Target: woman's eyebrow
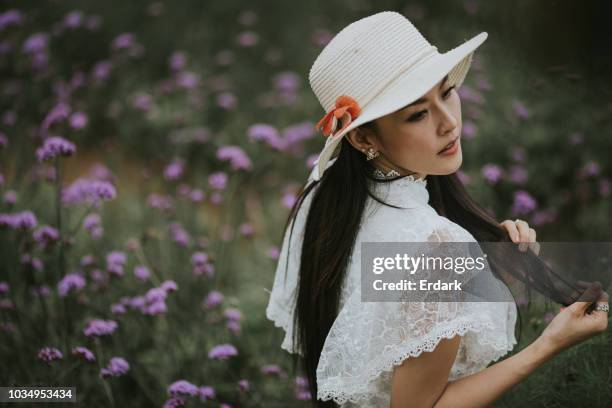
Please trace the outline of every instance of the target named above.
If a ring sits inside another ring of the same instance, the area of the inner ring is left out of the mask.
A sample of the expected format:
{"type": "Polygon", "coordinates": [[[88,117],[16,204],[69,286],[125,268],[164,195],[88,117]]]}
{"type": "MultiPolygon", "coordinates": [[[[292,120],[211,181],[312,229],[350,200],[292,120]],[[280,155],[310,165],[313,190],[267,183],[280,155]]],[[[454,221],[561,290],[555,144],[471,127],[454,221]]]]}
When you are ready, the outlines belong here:
{"type": "MultiPolygon", "coordinates": [[[[399,111],[405,110],[406,109],[415,105],[421,104],[425,102],[427,102],[427,98],[419,98],[419,99],[399,109],[399,111]]],[[[447,74],[442,81],[439,87],[440,90],[444,85],[448,79],[448,74],[447,74]]]]}

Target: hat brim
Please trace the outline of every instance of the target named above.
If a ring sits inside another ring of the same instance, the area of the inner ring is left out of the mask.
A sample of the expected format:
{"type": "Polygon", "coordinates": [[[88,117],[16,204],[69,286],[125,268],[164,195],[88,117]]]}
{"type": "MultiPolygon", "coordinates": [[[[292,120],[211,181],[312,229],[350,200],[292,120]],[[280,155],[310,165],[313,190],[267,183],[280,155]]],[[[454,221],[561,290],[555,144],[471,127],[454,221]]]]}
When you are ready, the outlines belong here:
{"type": "Polygon", "coordinates": [[[370,103],[363,108],[359,116],[341,132],[326,139],[325,145],[316,161],[310,179],[319,180],[328,166],[328,163],[336,151],[344,135],[353,129],[365,123],[376,119],[396,111],[413,102],[425,94],[448,74],[450,83],[460,87],[469,70],[475,49],[483,43],[488,36],[487,32],[482,32],[467,41],[443,54],[438,54],[413,69],[406,75],[401,75],[390,84],[370,103]]]}

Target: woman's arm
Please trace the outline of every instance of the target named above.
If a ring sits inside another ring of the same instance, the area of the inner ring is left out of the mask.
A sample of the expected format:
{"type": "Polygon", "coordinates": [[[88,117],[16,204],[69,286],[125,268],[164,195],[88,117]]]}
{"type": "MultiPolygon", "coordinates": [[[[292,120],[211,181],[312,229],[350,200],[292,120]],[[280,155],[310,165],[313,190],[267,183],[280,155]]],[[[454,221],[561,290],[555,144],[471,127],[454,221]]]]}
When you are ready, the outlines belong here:
{"type": "Polygon", "coordinates": [[[545,338],[540,337],[518,353],[508,358],[490,366],[480,372],[449,382],[440,397],[433,406],[437,408],[448,407],[458,408],[467,407],[472,408],[489,406],[509,389],[524,379],[538,367],[551,358],[557,353],[552,345],[548,344],[545,338]]]}
{"type": "MultiPolygon", "coordinates": [[[[601,311],[586,312],[591,302],[577,301],[557,314],[544,331],[534,342],[513,356],[494,364],[479,372],[450,382],[447,381],[450,370],[455,360],[460,341],[459,336],[441,341],[432,352],[422,353],[419,357],[406,359],[402,364],[394,368],[391,393],[391,408],[408,407],[422,408],[437,407],[469,408],[487,407],[512,387],[524,379],[538,367],[558,353],[573,345],[605,331],[608,325],[608,313],[601,311]]],[[[598,282],[594,287],[588,289],[582,296],[592,299],[593,294],[600,295],[597,303],[608,304],[609,295],[605,292],[601,292],[601,286],[598,282]]]]}
{"type": "Polygon", "coordinates": [[[450,370],[455,360],[461,337],[456,336],[451,339],[443,339],[432,352],[424,353],[418,357],[406,359],[400,366],[395,367],[393,375],[391,395],[391,408],[402,407],[434,407],[473,408],[489,406],[506,391],[526,377],[539,366],[552,357],[555,353],[554,348],[541,337],[518,353],[479,372],[451,382],[447,381],[450,370]]]}

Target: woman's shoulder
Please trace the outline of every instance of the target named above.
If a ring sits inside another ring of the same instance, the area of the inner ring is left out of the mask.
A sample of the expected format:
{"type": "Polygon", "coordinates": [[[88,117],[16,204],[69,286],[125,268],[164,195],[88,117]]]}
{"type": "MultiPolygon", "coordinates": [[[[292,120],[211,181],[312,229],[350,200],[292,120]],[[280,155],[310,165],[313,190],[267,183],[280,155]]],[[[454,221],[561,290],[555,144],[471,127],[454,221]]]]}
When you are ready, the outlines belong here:
{"type": "Polygon", "coordinates": [[[464,227],[437,213],[435,209],[429,205],[421,205],[410,208],[394,208],[379,203],[369,205],[365,212],[360,233],[363,240],[394,242],[408,241],[413,242],[424,242],[428,241],[441,242],[458,242],[475,241],[474,237],[464,227]]]}

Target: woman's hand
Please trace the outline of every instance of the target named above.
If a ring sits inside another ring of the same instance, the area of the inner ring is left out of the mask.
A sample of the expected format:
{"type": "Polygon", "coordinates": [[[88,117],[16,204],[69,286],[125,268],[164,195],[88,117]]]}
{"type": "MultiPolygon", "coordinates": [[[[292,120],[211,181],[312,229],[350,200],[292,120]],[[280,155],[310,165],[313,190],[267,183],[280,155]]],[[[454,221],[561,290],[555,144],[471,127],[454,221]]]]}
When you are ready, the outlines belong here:
{"type": "Polygon", "coordinates": [[[509,220],[505,220],[500,223],[507,231],[512,241],[519,244],[519,251],[523,252],[530,248],[538,256],[540,249],[540,244],[536,240],[536,233],[534,229],[529,227],[529,224],[525,221],[517,219],[515,221],[509,220]]]}
{"type": "Polygon", "coordinates": [[[595,282],[588,285],[586,289],[580,298],[569,306],[562,309],[549,324],[539,337],[556,352],[561,351],[575,344],[606,331],[608,323],[608,312],[596,310],[593,310],[590,314],[586,312],[593,301],[581,301],[581,299],[586,300],[598,299],[596,304],[608,304],[609,296],[603,289],[599,282],[595,282]]]}

